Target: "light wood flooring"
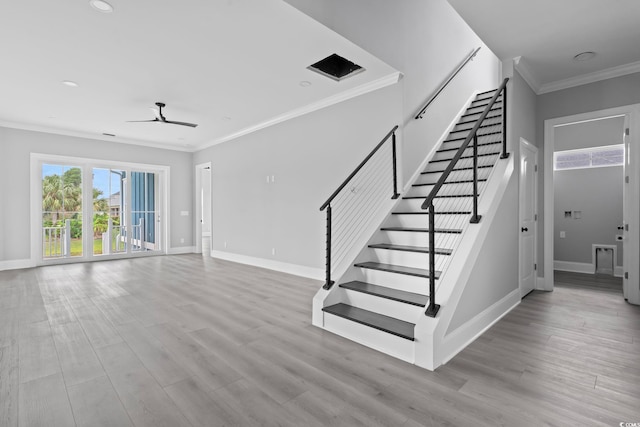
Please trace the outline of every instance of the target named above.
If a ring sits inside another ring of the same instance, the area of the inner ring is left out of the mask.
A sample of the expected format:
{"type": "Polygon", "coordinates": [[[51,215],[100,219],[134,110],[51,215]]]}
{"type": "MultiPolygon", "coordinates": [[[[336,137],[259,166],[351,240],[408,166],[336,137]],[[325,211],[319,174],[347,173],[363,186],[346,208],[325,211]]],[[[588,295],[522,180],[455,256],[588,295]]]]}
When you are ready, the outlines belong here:
{"type": "Polygon", "coordinates": [[[640,307],[628,305],[614,286],[575,286],[593,282],[593,276],[558,274],[554,293],[536,292],[445,366],[430,372],[392,358],[311,326],[311,300],[320,282],[195,255],[182,255],[59,266],[0,272],[0,426],[257,426],[539,426],[617,426],[622,422],[640,422],[640,307]]]}

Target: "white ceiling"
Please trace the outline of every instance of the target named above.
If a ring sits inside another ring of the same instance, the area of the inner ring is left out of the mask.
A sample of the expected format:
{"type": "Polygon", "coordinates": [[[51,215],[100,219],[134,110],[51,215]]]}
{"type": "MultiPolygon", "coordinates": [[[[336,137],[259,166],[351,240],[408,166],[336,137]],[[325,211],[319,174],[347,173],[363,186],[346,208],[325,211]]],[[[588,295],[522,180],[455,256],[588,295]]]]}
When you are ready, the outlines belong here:
{"type": "Polygon", "coordinates": [[[541,93],[609,77],[640,71],[640,0],[448,0],[462,17],[501,60],[508,60],[521,56],[521,67],[523,75],[536,90],[541,93]],[[575,55],[585,51],[593,51],[598,54],[594,59],[584,62],[573,61],[575,55]]]}
{"type": "Polygon", "coordinates": [[[41,0],[18,1],[0,0],[0,125],[104,139],[103,133],[115,134],[114,140],[190,151],[211,145],[277,122],[397,81],[400,73],[363,50],[280,0],[108,0],[115,12],[108,14],[96,12],[86,0],[61,1],[41,0]],[[305,68],[311,64],[335,52],[363,66],[366,71],[337,83],[305,68]],[[151,107],[158,101],[167,103],[164,113],[168,120],[199,123],[196,129],[156,123],[129,123],[125,121],[154,119],[151,107]],[[73,88],[62,85],[63,80],[76,81],[80,87],[73,88]],[[300,86],[301,81],[311,82],[309,87],[300,86]]]}

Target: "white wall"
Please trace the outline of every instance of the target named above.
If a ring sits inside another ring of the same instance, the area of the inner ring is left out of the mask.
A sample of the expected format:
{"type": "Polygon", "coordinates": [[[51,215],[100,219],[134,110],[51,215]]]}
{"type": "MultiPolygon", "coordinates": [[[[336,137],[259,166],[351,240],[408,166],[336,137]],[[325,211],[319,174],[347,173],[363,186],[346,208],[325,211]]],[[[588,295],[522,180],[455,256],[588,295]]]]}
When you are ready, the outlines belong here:
{"type": "MultiPolygon", "coordinates": [[[[612,167],[565,170],[554,171],[554,260],[592,264],[592,244],[618,245],[616,265],[622,265],[622,243],[615,240],[615,234],[623,234],[616,229],[623,224],[623,166],[612,167]],[[564,211],[582,211],[580,220],[573,217],[565,218],[564,211]],[[565,238],[558,237],[561,230],[567,234],[565,238]]],[[[555,151],[560,151],[623,143],[624,117],[618,117],[609,119],[587,122],[555,128],[555,151]]]]}
{"type": "Polygon", "coordinates": [[[3,249],[1,261],[30,259],[30,153],[38,153],[107,160],[170,166],[170,195],[171,235],[169,239],[169,247],[192,246],[192,216],[180,216],[180,211],[192,211],[193,199],[191,153],[180,152],[45,133],[7,128],[0,128],[0,146],[2,150],[0,157],[0,186],[3,192],[0,227],[2,239],[0,245],[3,249]],[[186,239],[183,244],[179,243],[181,238],[186,239]]]}
{"type": "Polygon", "coordinates": [[[220,252],[321,270],[324,266],[325,234],[325,213],[318,210],[321,205],[383,137],[401,120],[401,84],[397,84],[273,126],[228,142],[217,145],[194,154],[193,164],[212,162],[212,250],[220,252]],[[266,177],[274,175],[275,183],[266,183],[266,177]]]}
{"type": "Polygon", "coordinates": [[[287,0],[292,4],[376,56],[403,73],[403,120],[405,124],[403,145],[403,168],[405,180],[409,178],[434,146],[451,121],[474,90],[483,91],[496,88],[499,84],[500,62],[445,0],[405,0],[398,2],[383,0],[327,0],[322,2],[324,8],[319,8],[316,2],[305,0],[287,0]],[[430,96],[470,52],[482,45],[480,53],[456,78],[430,107],[422,120],[412,119],[430,96]]]}

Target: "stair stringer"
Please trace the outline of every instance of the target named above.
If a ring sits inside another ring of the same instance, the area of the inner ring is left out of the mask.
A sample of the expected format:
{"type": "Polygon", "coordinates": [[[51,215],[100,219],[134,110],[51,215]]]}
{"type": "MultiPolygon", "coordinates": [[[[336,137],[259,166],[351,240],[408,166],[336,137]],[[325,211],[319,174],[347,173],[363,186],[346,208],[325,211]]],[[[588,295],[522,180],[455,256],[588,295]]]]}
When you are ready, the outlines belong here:
{"type": "MultiPolygon", "coordinates": [[[[377,210],[375,216],[378,221],[371,220],[367,226],[367,232],[354,241],[352,248],[362,248],[358,251],[353,249],[352,255],[344,258],[332,272],[335,283],[328,291],[321,287],[314,296],[312,302],[312,324],[317,327],[324,328],[324,313],[322,308],[344,301],[344,294],[338,285],[357,278],[357,273],[352,264],[363,261],[371,250],[367,246],[375,242],[380,232],[380,226],[388,222],[398,204],[402,202],[402,197],[395,200],[390,200],[377,210]]],[[[421,173],[435,156],[437,151],[448,137],[481,91],[476,90],[470,96],[443,132],[420,166],[414,172],[401,191],[402,195],[407,194],[411,187],[419,178],[421,173]]],[[[403,171],[398,171],[401,177],[403,171]]]]}
{"type": "MultiPolygon", "coordinates": [[[[502,243],[512,252],[518,254],[511,246],[518,241],[517,226],[512,230],[507,230],[503,233],[490,233],[492,226],[501,226],[504,219],[502,213],[517,217],[517,177],[514,173],[514,159],[513,153],[508,159],[500,160],[496,163],[492,176],[486,187],[480,200],[478,209],[482,217],[480,223],[467,227],[446,271],[436,285],[436,303],[442,305],[435,319],[424,315],[418,319],[415,329],[415,364],[424,368],[432,370],[445,363],[474,340],[484,331],[519,303],[519,291],[516,298],[510,294],[507,299],[497,306],[493,306],[476,316],[452,333],[447,334],[450,325],[460,306],[465,290],[469,286],[473,286],[475,279],[473,274],[485,249],[490,246],[502,243]]],[[[493,265],[493,270],[501,274],[497,266],[493,265]]],[[[515,267],[517,271],[517,254],[515,267]]],[[[517,272],[515,280],[517,286],[517,272]]]]}

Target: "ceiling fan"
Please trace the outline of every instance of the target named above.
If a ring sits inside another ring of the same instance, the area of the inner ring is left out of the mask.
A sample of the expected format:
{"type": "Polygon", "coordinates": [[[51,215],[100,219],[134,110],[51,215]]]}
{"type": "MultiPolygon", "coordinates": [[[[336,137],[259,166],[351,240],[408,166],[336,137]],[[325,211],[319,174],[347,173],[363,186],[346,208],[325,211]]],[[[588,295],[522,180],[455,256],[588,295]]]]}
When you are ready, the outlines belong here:
{"type": "Polygon", "coordinates": [[[156,102],[155,104],[158,108],[151,107],[156,117],[152,120],[127,121],[130,122],[158,122],[162,123],[178,125],[192,127],[196,127],[199,125],[191,123],[167,120],[163,114],[162,110],[166,105],[161,102],[156,102]]]}

